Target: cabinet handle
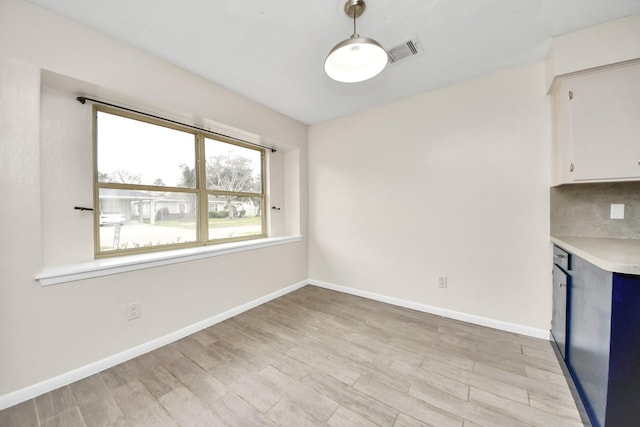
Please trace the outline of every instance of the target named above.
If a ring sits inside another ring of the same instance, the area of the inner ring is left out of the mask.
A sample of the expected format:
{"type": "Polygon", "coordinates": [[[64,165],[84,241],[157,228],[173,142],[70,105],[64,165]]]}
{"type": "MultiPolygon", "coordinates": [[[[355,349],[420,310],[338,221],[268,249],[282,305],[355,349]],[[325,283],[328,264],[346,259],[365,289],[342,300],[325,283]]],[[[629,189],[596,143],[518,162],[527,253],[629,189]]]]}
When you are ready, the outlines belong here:
{"type": "Polygon", "coordinates": [[[558,283],[559,287],[566,287],[566,284],[565,284],[561,282],[558,283]]]}
{"type": "Polygon", "coordinates": [[[572,100],[574,96],[573,91],[569,91],[568,94],[568,99],[571,100],[572,100]]]}
{"type": "Polygon", "coordinates": [[[556,254],[555,253],[554,258],[558,259],[562,259],[565,258],[565,255],[561,254],[556,254]]]}
{"type": "Polygon", "coordinates": [[[573,172],[574,170],[574,164],[572,163],[570,163],[570,167],[569,168],[570,172],[573,172]]]}

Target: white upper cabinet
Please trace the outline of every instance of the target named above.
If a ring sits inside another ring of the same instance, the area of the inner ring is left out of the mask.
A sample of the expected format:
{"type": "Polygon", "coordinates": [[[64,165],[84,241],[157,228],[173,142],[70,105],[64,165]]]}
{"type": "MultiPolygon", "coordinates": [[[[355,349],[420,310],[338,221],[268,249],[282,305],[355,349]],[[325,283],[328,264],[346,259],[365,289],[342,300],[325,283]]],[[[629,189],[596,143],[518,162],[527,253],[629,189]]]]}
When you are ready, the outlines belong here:
{"type": "Polygon", "coordinates": [[[552,93],[554,121],[554,152],[555,184],[595,181],[623,181],[640,180],[640,63],[636,62],[613,67],[566,76],[559,78],[552,93]]]}

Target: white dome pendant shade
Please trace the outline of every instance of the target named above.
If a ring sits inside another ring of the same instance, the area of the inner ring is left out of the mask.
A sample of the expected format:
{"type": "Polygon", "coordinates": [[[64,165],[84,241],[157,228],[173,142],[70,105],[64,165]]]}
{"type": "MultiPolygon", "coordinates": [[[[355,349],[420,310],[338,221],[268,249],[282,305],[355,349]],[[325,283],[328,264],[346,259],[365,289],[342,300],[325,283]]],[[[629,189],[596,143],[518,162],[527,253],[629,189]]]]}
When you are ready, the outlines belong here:
{"type": "Polygon", "coordinates": [[[334,80],[347,83],[359,82],[367,80],[377,75],[386,67],[388,60],[388,55],[384,48],[375,40],[359,36],[356,31],[356,18],[362,14],[366,6],[364,0],[348,0],[344,8],[346,14],[354,19],[354,34],[349,38],[337,44],[330,52],[325,60],[324,67],[325,73],[334,80]]]}
{"type": "Polygon", "coordinates": [[[387,53],[378,42],[372,39],[363,37],[352,36],[352,37],[341,42],[334,47],[326,58],[324,68],[327,75],[337,81],[349,83],[367,80],[379,74],[386,66],[388,61],[388,57],[387,53]]]}

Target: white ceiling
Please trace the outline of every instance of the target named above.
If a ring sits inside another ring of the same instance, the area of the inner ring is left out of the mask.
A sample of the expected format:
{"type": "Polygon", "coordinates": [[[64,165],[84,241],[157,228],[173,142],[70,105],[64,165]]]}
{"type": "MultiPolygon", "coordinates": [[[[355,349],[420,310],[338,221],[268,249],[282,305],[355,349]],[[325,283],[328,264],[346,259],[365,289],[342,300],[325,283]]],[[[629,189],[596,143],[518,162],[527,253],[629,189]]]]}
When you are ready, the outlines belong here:
{"type": "Polygon", "coordinates": [[[389,66],[377,77],[362,83],[349,84],[334,82],[323,73],[323,62],[329,50],[352,33],[352,22],[343,11],[345,0],[29,0],[34,3],[64,15],[180,66],[198,75],[304,123],[313,124],[421,93],[500,69],[544,59],[551,37],[640,12],[640,0],[367,0],[367,10],[357,23],[360,35],[373,38],[387,48],[412,36],[417,36],[424,53],[404,62],[389,66]]]}

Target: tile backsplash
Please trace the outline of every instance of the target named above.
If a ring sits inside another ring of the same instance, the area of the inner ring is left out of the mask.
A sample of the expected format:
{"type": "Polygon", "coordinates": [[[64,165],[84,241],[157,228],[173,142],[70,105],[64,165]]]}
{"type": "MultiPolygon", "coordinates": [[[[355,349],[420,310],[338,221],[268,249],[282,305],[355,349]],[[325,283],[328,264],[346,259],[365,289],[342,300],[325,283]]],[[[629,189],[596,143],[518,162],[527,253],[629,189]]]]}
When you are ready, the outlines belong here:
{"type": "Polygon", "coordinates": [[[551,215],[550,219],[552,235],[559,235],[589,237],[600,237],[634,239],[640,239],[640,182],[621,182],[615,183],[579,184],[564,185],[550,188],[550,195],[551,215]],[[611,204],[624,204],[624,219],[610,219],[611,204]]]}

